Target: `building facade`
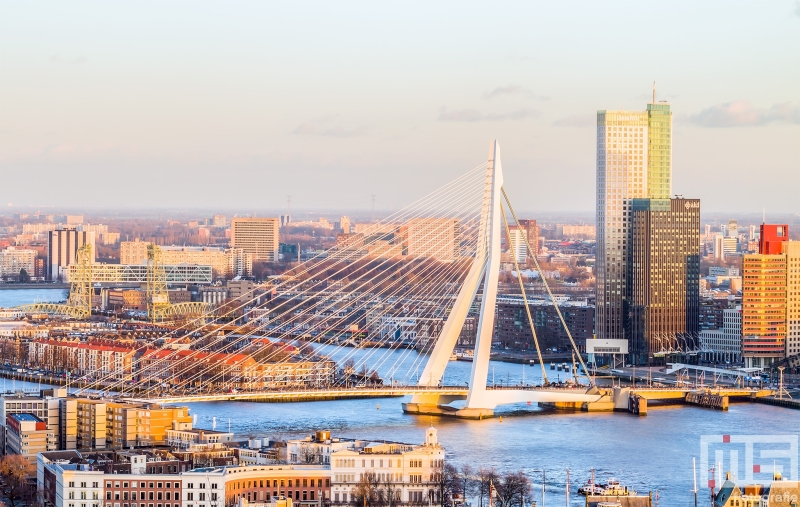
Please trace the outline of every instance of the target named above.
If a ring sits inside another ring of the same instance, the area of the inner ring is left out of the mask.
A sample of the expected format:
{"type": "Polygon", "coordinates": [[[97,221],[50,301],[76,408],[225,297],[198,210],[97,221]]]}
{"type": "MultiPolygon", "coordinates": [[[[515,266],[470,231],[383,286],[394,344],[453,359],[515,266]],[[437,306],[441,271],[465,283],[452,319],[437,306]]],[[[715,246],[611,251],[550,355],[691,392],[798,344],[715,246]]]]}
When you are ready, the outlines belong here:
{"type": "Polygon", "coordinates": [[[62,229],[48,232],[46,275],[47,280],[55,281],[60,279],[63,280],[66,276],[65,270],[68,266],[76,263],[77,253],[80,248],[87,244],[92,245],[91,258],[91,262],[94,263],[96,257],[95,238],[95,233],[91,232],[82,232],[72,229],[62,229]]]}
{"type": "Polygon", "coordinates": [[[669,199],[671,194],[672,146],[671,140],[672,116],[669,104],[655,102],[655,95],[653,103],[647,104],[647,111],[597,111],[597,194],[596,198],[597,242],[597,299],[596,328],[598,338],[605,339],[625,338],[625,299],[627,292],[627,261],[629,254],[629,228],[632,215],[633,198],[669,199]]]}
{"type": "Polygon", "coordinates": [[[264,261],[273,262],[278,260],[280,222],[278,218],[244,218],[236,217],[231,219],[231,246],[243,249],[246,253],[251,254],[254,261],[264,261]]]}
{"type": "Polygon", "coordinates": [[[662,349],[682,350],[686,353],[697,349],[700,313],[699,279],[700,241],[700,200],[675,198],[671,199],[634,199],[631,204],[632,210],[629,225],[629,246],[627,294],[624,305],[631,361],[637,364],[653,364],[655,352],[662,349]]]}
{"type": "Polygon", "coordinates": [[[412,257],[433,258],[444,261],[451,261],[459,257],[461,229],[459,220],[450,218],[415,218],[408,221],[407,230],[407,255],[412,257]]]}
{"type": "Polygon", "coordinates": [[[7,279],[18,279],[21,275],[23,269],[29,277],[36,277],[36,265],[37,251],[29,249],[20,249],[13,247],[9,247],[4,250],[0,251],[0,278],[7,279]]]}
{"type": "Polygon", "coordinates": [[[742,323],[742,354],[746,367],[766,367],[773,363],[781,360],[785,357],[787,329],[787,267],[786,256],[782,254],[751,254],[743,256],[742,323]]]}

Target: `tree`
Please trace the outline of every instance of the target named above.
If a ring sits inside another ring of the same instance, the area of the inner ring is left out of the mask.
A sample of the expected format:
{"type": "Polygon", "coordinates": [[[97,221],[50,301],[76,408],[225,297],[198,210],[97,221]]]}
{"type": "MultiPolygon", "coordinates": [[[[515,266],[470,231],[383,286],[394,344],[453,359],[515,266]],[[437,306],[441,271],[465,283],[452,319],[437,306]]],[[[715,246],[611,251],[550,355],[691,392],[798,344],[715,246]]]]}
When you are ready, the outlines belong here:
{"type": "Polygon", "coordinates": [[[460,479],[458,469],[454,466],[441,460],[441,464],[436,468],[432,478],[433,486],[435,490],[435,496],[432,500],[444,507],[448,495],[456,491],[460,485],[460,479]]]}
{"type": "Polygon", "coordinates": [[[494,484],[497,500],[501,507],[523,507],[523,502],[526,497],[530,498],[531,490],[531,480],[521,471],[514,472],[506,471],[494,484]]]}
{"type": "Polygon", "coordinates": [[[35,469],[28,459],[23,456],[14,454],[4,456],[0,461],[0,478],[2,478],[6,485],[4,493],[6,494],[12,507],[14,507],[17,500],[24,498],[28,494],[27,478],[35,474],[35,469]]]}
{"type": "Polygon", "coordinates": [[[352,503],[354,507],[380,507],[380,499],[378,494],[379,490],[379,483],[377,475],[373,472],[365,472],[360,477],[359,481],[356,485],[352,498],[352,503]]]}
{"type": "Polygon", "coordinates": [[[489,497],[491,493],[491,485],[497,482],[499,476],[494,468],[488,469],[482,468],[478,470],[477,491],[480,503],[480,507],[483,507],[485,499],[489,503],[489,497]]]}
{"type": "Polygon", "coordinates": [[[460,494],[466,502],[466,498],[476,494],[477,485],[472,473],[474,473],[469,464],[465,464],[461,468],[458,475],[458,481],[454,490],[454,493],[460,494]]]}
{"type": "Polygon", "coordinates": [[[20,268],[19,278],[19,282],[22,283],[29,283],[30,281],[30,276],[27,271],[23,268],[21,270],[20,268]]]}

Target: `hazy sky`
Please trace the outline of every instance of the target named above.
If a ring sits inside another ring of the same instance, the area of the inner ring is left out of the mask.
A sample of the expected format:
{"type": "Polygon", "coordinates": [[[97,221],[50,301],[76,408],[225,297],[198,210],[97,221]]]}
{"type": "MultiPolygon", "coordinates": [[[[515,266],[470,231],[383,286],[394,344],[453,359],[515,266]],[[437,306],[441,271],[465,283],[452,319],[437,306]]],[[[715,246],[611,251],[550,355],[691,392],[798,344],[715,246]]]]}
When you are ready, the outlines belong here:
{"type": "Polygon", "coordinates": [[[346,2],[329,0],[321,2],[3,2],[0,6],[0,202],[23,206],[171,206],[279,208],[291,193],[294,208],[368,209],[374,193],[378,209],[399,207],[486,160],[490,138],[500,139],[507,188],[516,207],[527,210],[592,210],[595,203],[595,114],[598,109],[645,109],[655,79],[660,99],[669,99],[675,113],[673,192],[700,199],[704,210],[800,212],[800,1],[740,2],[346,2]]]}

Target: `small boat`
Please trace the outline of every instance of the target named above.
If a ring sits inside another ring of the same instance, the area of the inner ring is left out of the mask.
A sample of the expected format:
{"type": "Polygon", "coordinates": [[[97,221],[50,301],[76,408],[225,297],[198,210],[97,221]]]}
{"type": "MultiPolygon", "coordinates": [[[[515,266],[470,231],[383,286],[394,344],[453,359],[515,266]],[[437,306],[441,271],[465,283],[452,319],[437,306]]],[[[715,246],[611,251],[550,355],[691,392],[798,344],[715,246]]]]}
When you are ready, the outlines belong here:
{"type": "Polygon", "coordinates": [[[454,353],[450,356],[449,360],[452,361],[457,361],[458,359],[458,355],[454,353]]]}
{"type": "Polygon", "coordinates": [[[583,496],[598,495],[603,494],[606,486],[594,483],[589,479],[586,484],[578,488],[578,493],[583,496]]]}
{"type": "Polygon", "coordinates": [[[610,478],[606,487],[602,490],[602,495],[607,496],[623,496],[636,495],[635,491],[630,490],[626,487],[621,485],[619,481],[613,478],[610,478]]]}
{"type": "Polygon", "coordinates": [[[550,363],[550,370],[555,370],[555,365],[554,363],[550,363]]]}

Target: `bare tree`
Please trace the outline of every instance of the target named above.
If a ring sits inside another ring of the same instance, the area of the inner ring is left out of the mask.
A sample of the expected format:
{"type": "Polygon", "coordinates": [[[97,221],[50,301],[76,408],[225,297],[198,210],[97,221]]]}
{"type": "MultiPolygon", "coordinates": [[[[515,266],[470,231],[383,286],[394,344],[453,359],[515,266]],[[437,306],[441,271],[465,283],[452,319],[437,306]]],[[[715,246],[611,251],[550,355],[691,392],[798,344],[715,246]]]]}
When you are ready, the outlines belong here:
{"type": "Polygon", "coordinates": [[[531,492],[531,480],[521,471],[514,472],[506,471],[494,484],[496,493],[496,497],[501,507],[523,507],[523,502],[526,497],[530,498],[531,492]]]}
{"type": "Polygon", "coordinates": [[[477,493],[477,485],[473,471],[469,464],[464,464],[461,468],[458,475],[458,481],[455,488],[454,493],[460,494],[465,502],[467,498],[477,493]]]}
{"type": "Polygon", "coordinates": [[[377,476],[374,472],[364,472],[361,476],[352,496],[352,503],[354,507],[380,507],[379,494],[378,496],[379,484],[377,476]]]}
{"type": "Polygon", "coordinates": [[[322,452],[320,447],[305,442],[300,444],[298,451],[298,458],[300,463],[307,464],[321,464],[322,460],[322,452]]]}
{"type": "Polygon", "coordinates": [[[478,470],[477,489],[477,495],[478,493],[480,507],[484,506],[484,500],[489,503],[489,497],[491,493],[491,485],[497,482],[499,476],[494,468],[489,469],[481,468],[478,470]]]}
{"type": "Polygon", "coordinates": [[[458,469],[454,466],[441,460],[441,465],[435,468],[431,480],[433,487],[432,491],[435,496],[431,500],[443,507],[445,505],[447,496],[453,493],[460,486],[460,481],[458,469]]]}

